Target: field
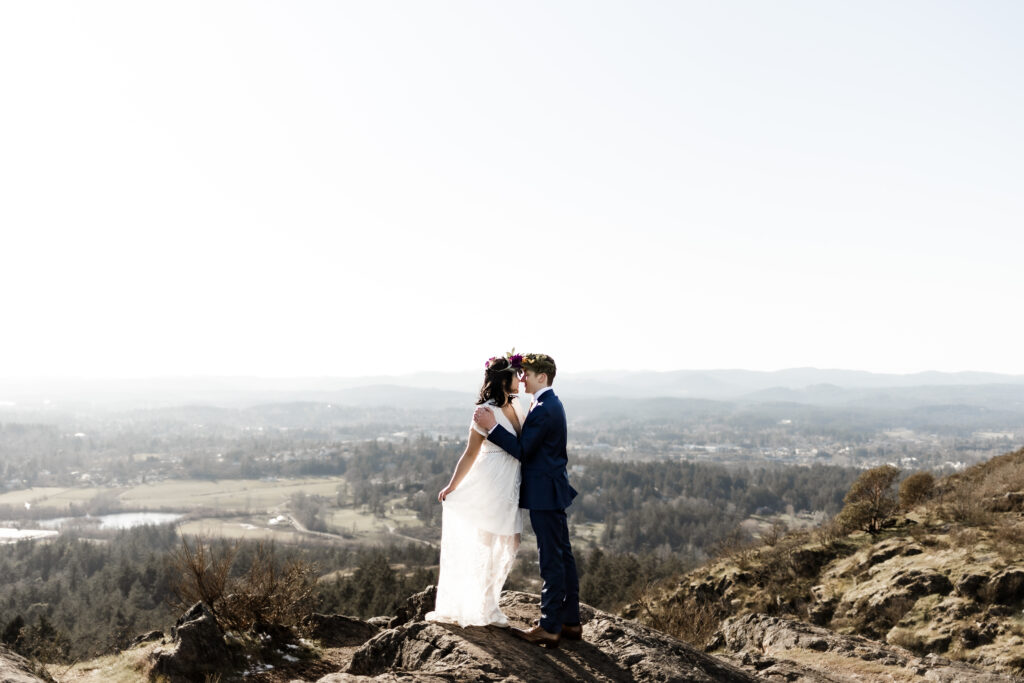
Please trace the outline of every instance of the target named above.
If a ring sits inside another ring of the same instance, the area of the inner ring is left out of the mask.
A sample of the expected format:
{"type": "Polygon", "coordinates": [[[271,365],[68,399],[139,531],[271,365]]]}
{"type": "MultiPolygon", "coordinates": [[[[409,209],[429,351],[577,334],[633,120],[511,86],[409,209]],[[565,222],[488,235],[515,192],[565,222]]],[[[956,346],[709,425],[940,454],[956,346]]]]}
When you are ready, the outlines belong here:
{"type": "Polygon", "coordinates": [[[126,487],[33,488],[0,494],[0,507],[7,506],[19,511],[28,503],[34,511],[52,511],[54,517],[66,514],[71,504],[81,505],[94,500],[102,501],[107,512],[126,511],[179,512],[187,514],[179,526],[182,533],[216,537],[272,540],[285,543],[304,542],[316,538],[326,541],[359,544],[409,540],[399,535],[398,528],[421,526],[415,513],[401,506],[402,497],[386,501],[384,517],[375,516],[364,509],[338,508],[335,504],[338,487],[346,483],[343,477],[240,480],[209,481],[205,480],[171,480],[126,487]],[[289,501],[295,493],[324,497],[328,502],[323,518],[330,533],[319,533],[302,529],[289,514],[289,501]]]}
{"type": "Polygon", "coordinates": [[[19,507],[29,502],[34,508],[47,508],[59,512],[65,511],[71,503],[81,504],[94,499],[116,500],[123,509],[137,511],[186,511],[198,508],[211,508],[223,511],[270,512],[286,503],[292,494],[302,492],[311,495],[334,497],[338,486],[345,481],[340,477],[275,480],[169,480],[156,483],[117,488],[107,487],[40,488],[27,489],[0,494],[0,506],[9,505],[19,507]]]}

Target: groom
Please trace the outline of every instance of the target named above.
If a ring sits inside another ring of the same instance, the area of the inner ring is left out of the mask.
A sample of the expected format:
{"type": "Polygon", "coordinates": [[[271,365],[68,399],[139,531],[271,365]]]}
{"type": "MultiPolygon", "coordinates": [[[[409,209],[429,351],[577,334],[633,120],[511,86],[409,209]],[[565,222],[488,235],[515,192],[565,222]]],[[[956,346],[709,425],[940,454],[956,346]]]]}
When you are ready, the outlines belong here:
{"type": "Polygon", "coordinates": [[[556,372],[555,360],[544,354],[525,354],[523,360],[525,391],[535,397],[518,437],[497,424],[493,413],[486,406],[475,410],[474,420],[483,429],[488,431],[488,438],[521,462],[520,508],[529,509],[531,523],[537,539],[542,580],[541,618],[536,626],[527,630],[517,630],[518,635],[531,642],[550,647],[557,647],[561,639],[580,640],[582,636],[579,611],[579,584],[574,556],[571,548],[565,511],[577,493],[569,484],[567,472],[567,432],[565,412],[561,402],[551,389],[556,372]]]}

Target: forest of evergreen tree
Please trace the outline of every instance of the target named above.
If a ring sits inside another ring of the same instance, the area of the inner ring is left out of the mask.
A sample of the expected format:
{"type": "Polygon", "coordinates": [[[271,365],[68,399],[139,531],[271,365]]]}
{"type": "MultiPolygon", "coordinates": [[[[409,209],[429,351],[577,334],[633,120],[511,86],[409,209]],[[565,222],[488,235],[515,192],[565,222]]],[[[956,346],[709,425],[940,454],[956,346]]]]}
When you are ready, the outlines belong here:
{"type": "MultiPolygon", "coordinates": [[[[616,610],[653,582],[689,569],[706,559],[724,539],[735,539],[739,523],[750,515],[804,510],[835,514],[858,471],[830,466],[730,468],[712,464],[664,461],[623,463],[589,458],[571,476],[581,493],[570,510],[572,524],[603,522],[601,540],[577,547],[582,599],[595,607],[616,610]]],[[[170,607],[175,576],[170,556],[181,542],[176,527],[166,524],[81,538],[66,533],[48,541],[26,541],[0,547],[0,639],[18,651],[43,660],[72,661],[124,648],[134,636],[154,629],[168,630],[177,616],[170,607]]],[[[319,576],[316,610],[365,617],[394,614],[410,595],[437,581],[437,550],[424,544],[361,547],[320,542],[276,548],[279,561],[298,558],[315,566],[319,576]]],[[[439,527],[440,506],[432,499],[450,474],[439,449],[433,452],[429,442],[403,445],[370,444],[347,460],[346,478],[353,483],[350,503],[372,508],[400,493],[428,527],[439,527]]],[[[528,534],[506,588],[539,591],[533,538],[528,534]]],[[[239,544],[232,572],[244,573],[257,549],[255,542],[239,544]]],[[[316,519],[316,507],[306,500],[303,514],[316,519]]]]}

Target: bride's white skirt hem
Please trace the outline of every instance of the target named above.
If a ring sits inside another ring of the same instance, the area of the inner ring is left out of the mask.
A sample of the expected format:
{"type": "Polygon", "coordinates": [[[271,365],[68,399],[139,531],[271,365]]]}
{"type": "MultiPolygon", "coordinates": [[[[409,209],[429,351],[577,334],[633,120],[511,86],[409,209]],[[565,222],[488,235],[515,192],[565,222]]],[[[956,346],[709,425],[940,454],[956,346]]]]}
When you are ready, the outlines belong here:
{"type": "Polygon", "coordinates": [[[488,626],[500,628],[507,628],[511,625],[503,613],[500,619],[496,619],[492,616],[492,620],[477,619],[461,620],[455,616],[439,614],[436,610],[425,614],[425,621],[439,623],[444,623],[456,625],[462,628],[477,626],[478,627],[484,627],[488,626]]]}

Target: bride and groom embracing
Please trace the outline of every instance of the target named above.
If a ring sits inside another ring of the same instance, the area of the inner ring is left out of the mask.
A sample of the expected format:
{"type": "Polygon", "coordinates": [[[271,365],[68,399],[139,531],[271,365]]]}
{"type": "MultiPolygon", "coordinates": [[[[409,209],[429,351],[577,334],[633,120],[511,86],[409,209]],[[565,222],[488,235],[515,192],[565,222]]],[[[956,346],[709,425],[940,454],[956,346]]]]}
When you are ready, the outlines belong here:
{"type": "Polygon", "coordinates": [[[448,485],[437,496],[443,504],[440,568],[435,609],[426,616],[427,620],[457,623],[461,626],[478,625],[508,626],[508,620],[498,605],[501,590],[513,564],[523,528],[522,511],[527,509],[537,541],[542,584],[541,617],[531,629],[513,631],[525,640],[549,647],[557,647],[561,639],[579,640],[582,636],[579,612],[579,583],[568,531],[566,509],[578,493],[570,486],[567,473],[567,431],[564,407],[551,388],[556,372],[555,360],[544,354],[517,354],[513,352],[486,361],[484,380],[473,418],[468,444],[448,485]],[[522,407],[518,394],[521,382],[534,399],[529,409],[522,407]]]}

